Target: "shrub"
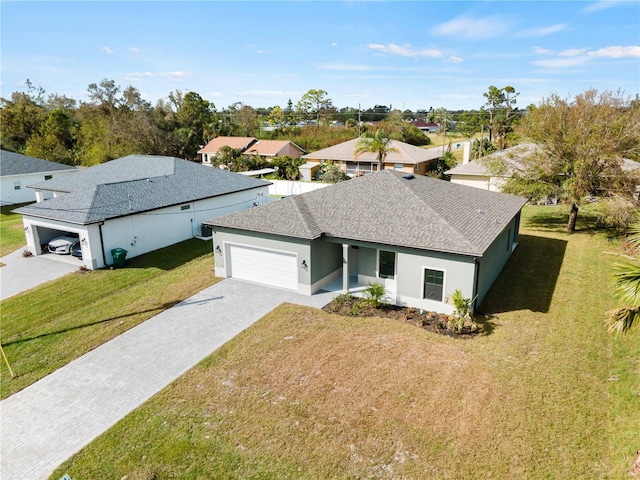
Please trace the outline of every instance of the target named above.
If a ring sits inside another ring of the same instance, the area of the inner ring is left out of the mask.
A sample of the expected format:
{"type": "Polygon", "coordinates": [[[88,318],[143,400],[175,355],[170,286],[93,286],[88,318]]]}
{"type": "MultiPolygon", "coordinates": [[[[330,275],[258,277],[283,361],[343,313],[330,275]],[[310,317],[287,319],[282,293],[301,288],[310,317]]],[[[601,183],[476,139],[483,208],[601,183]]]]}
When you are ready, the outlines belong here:
{"type": "Polygon", "coordinates": [[[474,299],[464,297],[460,289],[456,289],[447,299],[448,303],[452,304],[455,310],[453,315],[449,319],[448,325],[450,328],[453,324],[455,330],[459,333],[461,332],[465,321],[468,320],[472,323],[472,330],[476,330],[477,327],[471,315],[472,307],[474,299]]]}
{"type": "Polygon", "coordinates": [[[638,205],[634,200],[617,195],[601,200],[597,205],[597,226],[601,228],[614,229],[620,234],[625,234],[628,230],[631,224],[636,220],[636,216],[638,205]]]}
{"type": "Polygon", "coordinates": [[[375,308],[377,308],[383,303],[383,298],[385,294],[385,288],[383,284],[375,282],[377,283],[368,284],[370,285],[365,289],[365,299],[369,304],[375,308]]]}

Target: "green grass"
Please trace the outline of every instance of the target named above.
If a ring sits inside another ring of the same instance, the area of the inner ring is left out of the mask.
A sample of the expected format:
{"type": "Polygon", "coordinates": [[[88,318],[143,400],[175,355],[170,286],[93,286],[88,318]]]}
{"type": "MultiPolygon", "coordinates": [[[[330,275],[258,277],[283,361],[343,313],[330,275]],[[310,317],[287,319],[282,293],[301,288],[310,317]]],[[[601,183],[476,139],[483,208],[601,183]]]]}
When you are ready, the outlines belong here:
{"type": "Polygon", "coordinates": [[[0,302],[2,317],[2,344],[16,377],[12,379],[4,362],[0,366],[0,398],[6,398],[112,338],[198,292],[214,283],[211,243],[193,239],[127,261],[126,268],[72,273],[31,290],[0,302]]]}
{"type": "Polygon", "coordinates": [[[376,318],[339,317],[314,309],[284,304],[250,327],[123,420],[60,467],[50,478],[68,473],[72,478],[274,478],[435,478],[566,479],[627,478],[626,470],[640,447],[640,331],[623,337],[607,334],[602,313],[611,306],[608,282],[610,257],[602,253],[616,248],[616,244],[594,230],[588,213],[581,217],[577,234],[565,235],[566,213],[557,208],[526,207],[520,245],[481,307],[492,316],[482,320],[483,335],[470,339],[446,338],[400,322],[376,318]]]}
{"type": "Polygon", "coordinates": [[[0,258],[26,245],[25,233],[23,229],[22,216],[18,214],[11,213],[11,211],[23,205],[12,205],[0,207],[0,258]]]}

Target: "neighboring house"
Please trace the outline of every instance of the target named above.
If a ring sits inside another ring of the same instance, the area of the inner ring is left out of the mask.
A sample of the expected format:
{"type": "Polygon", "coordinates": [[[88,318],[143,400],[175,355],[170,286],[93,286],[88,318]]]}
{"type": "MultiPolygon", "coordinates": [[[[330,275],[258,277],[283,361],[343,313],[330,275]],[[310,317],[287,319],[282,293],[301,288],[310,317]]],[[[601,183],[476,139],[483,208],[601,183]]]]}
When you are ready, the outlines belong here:
{"type": "Polygon", "coordinates": [[[360,139],[356,138],[318,151],[301,156],[311,165],[330,161],[338,164],[349,176],[357,176],[382,170],[389,169],[409,173],[424,175],[430,168],[442,155],[442,149],[425,149],[396,140],[390,140],[389,147],[396,149],[387,154],[383,166],[379,165],[376,153],[370,152],[363,152],[356,156],[354,152],[360,139]]]}
{"type": "Polygon", "coordinates": [[[214,139],[197,152],[202,155],[202,164],[211,166],[212,160],[224,146],[239,150],[244,155],[258,155],[268,160],[280,156],[286,156],[300,158],[304,151],[301,147],[290,141],[286,140],[259,140],[254,137],[226,137],[222,136],[214,139]]]}
{"type": "Polygon", "coordinates": [[[268,160],[280,156],[286,156],[296,158],[300,158],[305,151],[293,142],[286,140],[258,140],[243,151],[243,155],[258,155],[268,160]]]}
{"type": "Polygon", "coordinates": [[[75,167],[23,155],[0,149],[0,189],[1,195],[0,199],[1,205],[9,205],[32,202],[36,201],[35,192],[27,187],[29,185],[71,174],[77,171],[75,167]]]}
{"type": "Polygon", "coordinates": [[[197,236],[205,236],[201,225],[204,220],[245,209],[268,201],[268,182],[218,169],[207,168],[199,164],[171,157],[132,155],[79,171],[73,174],[33,185],[37,192],[54,192],[54,198],[20,208],[15,211],[22,214],[28,249],[35,255],[43,253],[42,246],[66,232],[78,234],[81,241],[83,263],[90,270],[113,264],[111,250],[120,247],[128,251],[127,257],[134,257],[197,236]]]}
{"type": "Polygon", "coordinates": [[[444,173],[450,176],[450,182],[496,192],[499,192],[506,179],[516,170],[520,167],[522,158],[526,156],[539,153],[539,149],[536,144],[530,143],[526,143],[495,152],[480,159],[472,161],[467,161],[444,173]],[[504,173],[499,175],[493,174],[486,165],[495,162],[504,165],[504,173]]]}
{"type": "Polygon", "coordinates": [[[425,133],[425,134],[430,133],[438,133],[440,129],[439,125],[437,123],[429,122],[417,121],[413,121],[412,124],[413,125],[425,133]]]}
{"type": "Polygon", "coordinates": [[[211,161],[219,152],[221,148],[227,146],[231,148],[239,150],[242,152],[258,140],[254,137],[233,137],[219,136],[209,142],[197,152],[197,153],[202,155],[202,164],[204,165],[211,166],[211,161]]]}
{"type": "MultiPolygon", "coordinates": [[[[444,173],[451,177],[450,182],[487,190],[499,192],[506,179],[522,168],[522,159],[532,155],[540,154],[541,150],[535,143],[525,143],[496,152],[474,161],[467,161],[444,173]],[[503,174],[493,174],[488,166],[495,163],[502,165],[503,174]]],[[[626,158],[622,160],[621,169],[624,174],[640,174],[640,163],[626,158]]]]}
{"type": "Polygon", "coordinates": [[[517,245],[521,210],[526,200],[519,197],[475,189],[428,177],[386,170],[311,192],[290,197],[256,208],[206,221],[212,227],[216,276],[237,278],[287,289],[310,295],[336,282],[345,290],[375,282],[383,283],[392,303],[446,313],[453,311],[446,300],[457,288],[467,297],[480,303],[517,245]]]}

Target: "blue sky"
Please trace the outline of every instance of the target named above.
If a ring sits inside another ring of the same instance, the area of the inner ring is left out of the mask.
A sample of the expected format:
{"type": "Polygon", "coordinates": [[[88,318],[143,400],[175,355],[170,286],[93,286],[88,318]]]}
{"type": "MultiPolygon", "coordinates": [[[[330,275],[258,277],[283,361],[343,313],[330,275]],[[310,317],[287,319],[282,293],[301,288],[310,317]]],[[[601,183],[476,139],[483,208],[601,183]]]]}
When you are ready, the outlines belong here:
{"type": "Polygon", "coordinates": [[[336,107],[370,107],[379,104],[411,110],[434,108],[463,109],[480,108],[489,85],[512,86],[519,92],[518,105],[524,107],[554,93],[569,97],[589,89],[622,90],[633,97],[640,92],[640,5],[639,1],[551,2],[490,1],[336,2],[215,2],[211,1],[115,2],[1,1],[1,96],[24,90],[26,78],[49,93],[59,93],[84,101],[88,84],[111,78],[123,88],[133,84],[152,103],[175,90],[195,91],[221,109],[238,101],[256,107],[285,106],[289,98],[295,104],[308,89],[325,89],[336,107]]]}

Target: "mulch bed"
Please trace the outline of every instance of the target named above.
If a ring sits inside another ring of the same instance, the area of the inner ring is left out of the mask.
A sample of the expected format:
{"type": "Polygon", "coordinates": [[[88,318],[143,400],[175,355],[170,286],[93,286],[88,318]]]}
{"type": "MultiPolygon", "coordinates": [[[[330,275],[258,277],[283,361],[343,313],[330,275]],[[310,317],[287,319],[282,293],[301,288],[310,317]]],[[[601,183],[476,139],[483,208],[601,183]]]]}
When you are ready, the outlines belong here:
{"type": "Polygon", "coordinates": [[[337,297],[322,309],[326,312],[343,316],[370,317],[380,317],[408,323],[431,332],[455,337],[464,336],[468,337],[477,335],[481,333],[481,327],[474,329],[471,324],[466,323],[460,332],[455,331],[453,325],[455,321],[448,315],[429,311],[422,311],[418,309],[387,304],[382,304],[375,308],[364,299],[346,294],[337,297]]]}

